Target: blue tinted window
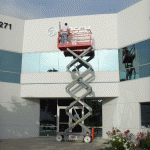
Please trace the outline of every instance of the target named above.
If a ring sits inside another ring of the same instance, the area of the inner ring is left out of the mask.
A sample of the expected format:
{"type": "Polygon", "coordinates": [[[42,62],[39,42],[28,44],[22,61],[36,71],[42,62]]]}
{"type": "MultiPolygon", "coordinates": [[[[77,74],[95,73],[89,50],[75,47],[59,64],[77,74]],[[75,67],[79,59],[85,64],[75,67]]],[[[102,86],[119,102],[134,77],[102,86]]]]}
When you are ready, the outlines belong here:
{"type": "Polygon", "coordinates": [[[119,63],[120,77],[120,81],[122,81],[134,79],[150,76],[150,64],[149,66],[150,60],[150,40],[147,40],[136,44],[125,47],[126,48],[119,49],[119,63]],[[127,69],[128,68],[130,69],[127,69]]]}
{"type": "Polygon", "coordinates": [[[120,81],[124,81],[129,80],[136,79],[140,78],[139,71],[139,67],[135,68],[132,68],[126,69],[122,71],[120,71],[120,81]]]}
{"type": "Polygon", "coordinates": [[[57,72],[58,70],[58,59],[59,55],[58,57],[59,53],[57,52],[52,52],[48,53],[40,53],[40,72],[55,72],[53,71],[57,72]]]}
{"type": "Polygon", "coordinates": [[[30,53],[26,54],[23,54],[22,59],[22,73],[39,73],[40,72],[39,68],[40,70],[40,60],[39,62],[40,58],[40,53],[30,53]]]}
{"type": "Polygon", "coordinates": [[[150,63],[150,40],[147,40],[136,44],[136,47],[139,59],[139,63],[140,65],[148,63],[150,63]]]}
{"type": "Polygon", "coordinates": [[[5,51],[0,51],[0,70],[5,71],[16,72],[21,73],[21,68],[22,54],[18,53],[11,52],[5,51]]]}
{"type": "Polygon", "coordinates": [[[140,66],[139,69],[139,76],[140,78],[145,77],[146,77],[150,76],[150,65],[146,65],[144,66],[140,66]]]}
{"type": "MultiPolygon", "coordinates": [[[[45,72],[58,72],[56,71],[62,72],[66,72],[66,68],[69,63],[73,60],[73,57],[65,57],[64,53],[62,52],[52,52],[48,53],[37,53],[27,54],[23,54],[22,63],[22,73],[28,72],[32,73],[45,72]]],[[[95,51],[95,55],[92,57],[84,57],[83,59],[87,61],[93,67],[94,71],[99,71],[97,70],[103,71],[114,70],[118,70],[118,51],[116,50],[109,50],[105,51],[95,51]]],[[[75,66],[79,66],[80,65],[79,71],[85,71],[86,69],[86,68],[82,63],[82,68],[79,61],[75,65],[75,66]]],[[[73,66],[70,68],[71,72],[74,68],[74,66],[73,66]]]]}
{"type": "Polygon", "coordinates": [[[13,73],[5,72],[0,72],[0,81],[3,82],[16,83],[20,83],[20,74],[13,73]]]}
{"type": "Polygon", "coordinates": [[[118,55],[118,50],[99,50],[98,53],[99,69],[101,71],[108,71],[119,70],[118,55]]]}

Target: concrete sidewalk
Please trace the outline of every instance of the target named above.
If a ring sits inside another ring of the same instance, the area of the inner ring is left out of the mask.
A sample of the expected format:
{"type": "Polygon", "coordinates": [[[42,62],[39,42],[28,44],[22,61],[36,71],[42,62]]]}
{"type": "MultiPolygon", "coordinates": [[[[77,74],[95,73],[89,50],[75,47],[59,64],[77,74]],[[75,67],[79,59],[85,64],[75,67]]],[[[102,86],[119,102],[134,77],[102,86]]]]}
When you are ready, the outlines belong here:
{"type": "Polygon", "coordinates": [[[1,150],[99,150],[104,147],[109,146],[108,144],[104,144],[104,142],[106,142],[109,140],[99,139],[95,139],[90,143],[85,143],[81,141],[71,141],[63,142],[65,141],[59,142],[58,143],[55,139],[55,137],[38,137],[36,138],[17,139],[6,139],[1,140],[1,150]]]}

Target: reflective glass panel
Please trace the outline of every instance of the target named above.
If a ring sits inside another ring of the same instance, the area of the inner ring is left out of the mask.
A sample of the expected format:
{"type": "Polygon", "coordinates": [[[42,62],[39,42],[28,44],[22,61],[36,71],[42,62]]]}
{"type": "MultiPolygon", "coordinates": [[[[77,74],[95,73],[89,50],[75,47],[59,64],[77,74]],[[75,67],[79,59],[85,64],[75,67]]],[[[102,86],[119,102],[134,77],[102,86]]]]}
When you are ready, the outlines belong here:
{"type": "Polygon", "coordinates": [[[48,99],[41,99],[40,102],[40,136],[56,136],[57,124],[57,102],[56,100],[48,99]]]}
{"type": "Polygon", "coordinates": [[[128,46],[121,49],[119,49],[119,63],[120,77],[120,81],[124,81],[127,80],[140,78],[150,76],[150,66],[149,68],[150,62],[150,40],[147,40],[142,42],[128,46]],[[131,68],[133,67],[134,69],[131,68]],[[133,72],[135,71],[136,73],[133,72]],[[132,75],[135,74],[137,75],[132,75]],[[130,69],[127,69],[128,68],[130,69]]]}
{"type": "MultiPolygon", "coordinates": [[[[94,56],[90,56],[84,57],[82,58],[87,61],[92,67],[94,71],[98,71],[98,51],[95,51],[94,54],[94,56]]],[[[78,70],[82,71],[86,71],[87,69],[85,65],[80,63],[78,64],[81,64],[81,68],[78,70]]]]}
{"type": "Polygon", "coordinates": [[[150,40],[147,40],[136,44],[135,45],[139,59],[139,65],[146,64],[146,63],[150,63],[150,40]]]}
{"type": "Polygon", "coordinates": [[[150,117],[149,113],[150,107],[150,102],[146,102],[148,103],[141,103],[141,125],[143,129],[144,127],[145,131],[148,130],[150,131],[150,127],[149,129],[150,123],[150,117]]]}
{"type": "Polygon", "coordinates": [[[99,68],[100,71],[110,71],[119,70],[118,57],[118,50],[98,50],[98,54],[99,68]]]}
{"type": "Polygon", "coordinates": [[[146,77],[150,76],[150,65],[146,65],[138,67],[139,69],[139,77],[141,77],[139,78],[146,77]]]}
{"type": "Polygon", "coordinates": [[[59,65],[58,60],[59,56],[59,52],[51,52],[49,53],[40,53],[40,72],[58,72],[58,63],[59,65]]]}
{"type": "MultiPolygon", "coordinates": [[[[67,71],[66,68],[69,63],[73,60],[73,57],[65,57],[64,53],[63,52],[59,52],[59,72],[66,72],[67,71]]],[[[70,68],[73,69],[73,67],[70,68]]]]}
{"type": "Polygon", "coordinates": [[[39,68],[41,67],[39,65],[40,61],[39,63],[40,57],[40,53],[26,53],[28,54],[23,54],[22,59],[22,73],[39,73],[39,68]]]}
{"type": "Polygon", "coordinates": [[[143,65],[145,66],[140,66],[133,68],[131,68],[120,71],[120,81],[124,81],[129,80],[136,79],[144,77],[146,77],[150,76],[150,65],[143,65]]]}
{"type": "Polygon", "coordinates": [[[13,52],[3,51],[1,49],[0,54],[0,70],[4,71],[8,71],[13,72],[21,73],[21,68],[22,54],[13,52]]]}
{"type": "Polygon", "coordinates": [[[124,81],[128,80],[137,79],[140,77],[139,74],[139,67],[135,68],[131,68],[121,71],[120,72],[120,81],[124,81]]]}
{"type": "Polygon", "coordinates": [[[3,82],[16,83],[20,83],[20,74],[13,73],[5,72],[0,72],[0,81],[3,82]]]}
{"type": "Polygon", "coordinates": [[[57,127],[51,126],[40,126],[40,132],[39,130],[40,136],[56,136],[57,131],[56,133],[57,130],[57,127]]]}

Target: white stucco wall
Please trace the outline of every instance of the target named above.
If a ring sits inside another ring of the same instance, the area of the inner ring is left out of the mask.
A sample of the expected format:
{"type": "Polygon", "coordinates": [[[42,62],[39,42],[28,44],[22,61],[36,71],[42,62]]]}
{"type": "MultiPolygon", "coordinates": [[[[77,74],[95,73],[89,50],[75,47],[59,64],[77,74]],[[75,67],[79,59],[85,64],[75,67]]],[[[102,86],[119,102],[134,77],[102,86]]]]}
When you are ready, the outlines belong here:
{"type": "MultiPolygon", "coordinates": [[[[38,99],[25,99],[21,98],[20,94],[21,92],[21,86],[20,84],[4,82],[0,82],[0,139],[22,138],[34,137],[38,137],[39,135],[39,128],[40,108],[40,104],[38,99]]],[[[0,21],[12,24],[12,28],[10,31],[9,26],[5,29],[6,28],[0,28],[0,50],[22,53],[23,40],[24,24],[25,21],[20,19],[15,18],[2,15],[0,15],[0,21]]]]}
{"type": "Polygon", "coordinates": [[[117,14],[118,32],[118,48],[120,48],[140,42],[149,38],[150,38],[150,1],[148,0],[143,0],[129,7],[130,8],[125,9],[117,14]]]}
{"type": "MultiPolygon", "coordinates": [[[[140,130],[141,132],[141,116],[140,103],[143,102],[150,102],[150,93],[149,95],[150,87],[150,77],[145,77],[147,78],[142,78],[134,80],[121,82],[118,84],[119,90],[119,97],[117,98],[112,98],[104,99],[103,102],[102,106],[103,120],[103,138],[108,138],[108,137],[105,132],[112,131],[112,127],[116,127],[118,128],[123,132],[128,129],[134,134],[136,135],[140,130]]],[[[118,18],[118,48],[120,48],[149,39],[150,37],[150,1],[148,0],[143,0],[122,11],[117,14],[118,18]]]]}
{"type": "Polygon", "coordinates": [[[11,83],[0,82],[0,128],[0,139],[22,138],[34,137],[38,137],[39,135],[39,127],[40,109],[40,103],[39,99],[24,99],[20,97],[20,89],[21,89],[19,84],[11,83]]]}
{"type": "Polygon", "coordinates": [[[15,52],[22,53],[23,43],[24,26],[25,21],[20,19],[7,16],[3,15],[0,14],[0,21],[8,23],[8,24],[12,24],[12,27],[10,31],[9,26],[10,25],[8,25],[6,29],[4,28],[0,28],[0,50],[5,50],[15,52]]]}
{"type": "MultiPolygon", "coordinates": [[[[65,97],[69,97],[71,96],[66,93],[65,88],[68,83],[72,82],[73,80],[68,72],[54,72],[50,73],[25,73],[21,74],[21,97],[65,97]]],[[[95,78],[90,85],[92,86],[93,94],[90,96],[87,97],[117,97],[118,95],[118,89],[119,75],[119,71],[95,71],[95,78]]],[[[80,95],[81,94],[86,91],[84,90],[85,91],[80,91],[80,95]]],[[[84,79],[84,80],[91,76],[91,74],[84,79]]],[[[79,94],[78,92],[77,95],[79,94]]]]}
{"type": "Polygon", "coordinates": [[[95,15],[79,16],[69,17],[49,18],[44,19],[26,20],[25,23],[24,32],[23,49],[23,53],[45,52],[54,51],[60,51],[57,47],[57,40],[58,36],[57,34],[51,38],[48,33],[48,29],[52,27],[55,27],[58,33],[59,27],[59,22],[61,22],[61,26],[63,26],[66,21],[70,27],[74,28],[75,27],[85,26],[89,27],[89,25],[92,32],[92,36],[94,40],[95,45],[95,49],[114,49],[118,47],[117,26],[117,14],[101,14],[99,15],[95,15]]]}
{"type": "Polygon", "coordinates": [[[149,94],[150,88],[150,77],[144,77],[146,78],[142,78],[129,81],[121,82],[119,84],[119,97],[117,98],[108,99],[103,101],[102,109],[103,117],[103,137],[106,138],[107,138],[106,132],[110,131],[112,127],[116,127],[120,129],[123,132],[128,129],[132,132],[130,133],[136,134],[140,131],[141,125],[141,116],[140,103],[145,102],[150,102],[150,92],[149,94]]]}

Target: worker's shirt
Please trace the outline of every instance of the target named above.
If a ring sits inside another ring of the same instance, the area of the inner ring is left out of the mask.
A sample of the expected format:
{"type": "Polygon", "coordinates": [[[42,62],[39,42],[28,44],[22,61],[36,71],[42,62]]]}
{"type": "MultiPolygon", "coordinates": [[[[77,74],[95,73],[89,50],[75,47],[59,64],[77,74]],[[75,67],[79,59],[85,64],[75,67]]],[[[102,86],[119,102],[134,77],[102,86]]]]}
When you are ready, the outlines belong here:
{"type": "Polygon", "coordinates": [[[62,29],[62,31],[68,31],[69,27],[67,26],[63,26],[62,29]]]}

